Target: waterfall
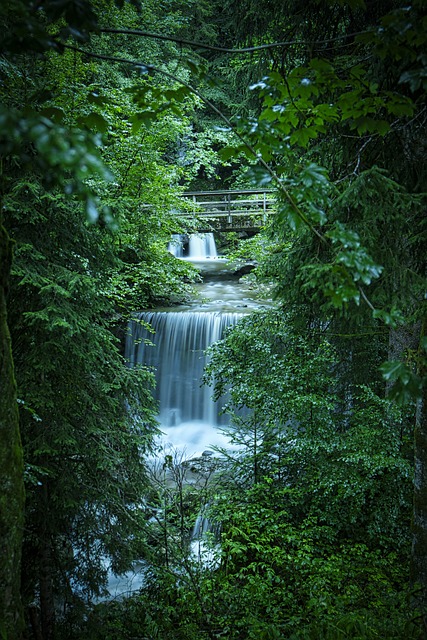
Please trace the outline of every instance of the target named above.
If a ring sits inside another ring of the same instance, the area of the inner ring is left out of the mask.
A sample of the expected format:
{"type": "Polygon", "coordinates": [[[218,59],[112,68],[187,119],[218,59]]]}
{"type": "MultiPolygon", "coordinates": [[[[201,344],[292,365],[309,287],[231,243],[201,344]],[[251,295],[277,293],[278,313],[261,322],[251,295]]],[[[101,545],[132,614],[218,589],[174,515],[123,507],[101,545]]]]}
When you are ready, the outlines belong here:
{"type": "Polygon", "coordinates": [[[212,388],[202,384],[202,378],[207,359],[205,352],[208,346],[221,338],[226,327],[235,324],[244,315],[239,313],[190,311],[177,312],[173,311],[142,312],[131,323],[126,349],[127,357],[131,366],[141,363],[155,369],[156,377],[156,398],[159,404],[159,420],[162,431],[167,435],[168,441],[175,446],[188,445],[200,451],[214,444],[225,444],[224,436],[216,432],[216,428],[226,423],[226,417],[220,415],[221,403],[212,401],[212,388]],[[153,327],[154,335],[142,325],[141,320],[153,327]],[[150,345],[147,340],[155,344],[150,345]]]}
{"type": "Polygon", "coordinates": [[[206,507],[204,507],[198,515],[191,535],[190,548],[192,557],[202,564],[203,567],[213,569],[219,566],[221,553],[220,546],[220,535],[221,527],[218,523],[214,523],[205,515],[206,507]]]}
{"type": "Polygon", "coordinates": [[[203,234],[192,234],[189,236],[188,251],[188,258],[195,260],[202,260],[208,258],[217,258],[217,252],[213,233],[205,233],[203,234]]]}
{"type": "Polygon", "coordinates": [[[182,258],[184,254],[183,251],[183,236],[180,234],[172,234],[172,238],[168,245],[168,251],[176,257],[182,258]]]}
{"type": "Polygon", "coordinates": [[[218,257],[215,241],[213,233],[205,233],[201,234],[191,234],[188,236],[181,234],[172,234],[171,240],[168,244],[168,251],[178,258],[183,258],[185,257],[191,260],[198,261],[218,257]]]}

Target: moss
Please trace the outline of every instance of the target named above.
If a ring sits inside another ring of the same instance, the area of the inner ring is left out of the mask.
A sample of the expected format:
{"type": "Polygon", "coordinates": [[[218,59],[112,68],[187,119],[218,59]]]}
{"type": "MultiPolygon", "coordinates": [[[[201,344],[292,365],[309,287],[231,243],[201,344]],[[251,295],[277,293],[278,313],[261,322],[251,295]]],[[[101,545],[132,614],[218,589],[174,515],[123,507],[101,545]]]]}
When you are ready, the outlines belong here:
{"type": "MultiPolygon", "coordinates": [[[[411,576],[413,584],[417,584],[419,588],[416,598],[416,603],[422,610],[425,624],[427,624],[427,386],[424,386],[423,393],[418,405],[415,432],[415,459],[414,492],[413,537],[411,576]]],[[[420,360],[419,374],[421,378],[427,378],[427,367],[424,355],[420,360]]],[[[421,341],[426,338],[427,318],[423,319],[421,335],[421,341]]]]}
{"type": "Polygon", "coordinates": [[[20,569],[24,506],[23,458],[19,427],[19,422],[13,362],[9,329],[7,324],[6,293],[11,260],[11,244],[6,230],[0,225],[0,399],[0,536],[3,553],[1,557],[0,574],[0,635],[10,640],[16,640],[21,637],[22,627],[22,608],[20,598],[20,569]]]}

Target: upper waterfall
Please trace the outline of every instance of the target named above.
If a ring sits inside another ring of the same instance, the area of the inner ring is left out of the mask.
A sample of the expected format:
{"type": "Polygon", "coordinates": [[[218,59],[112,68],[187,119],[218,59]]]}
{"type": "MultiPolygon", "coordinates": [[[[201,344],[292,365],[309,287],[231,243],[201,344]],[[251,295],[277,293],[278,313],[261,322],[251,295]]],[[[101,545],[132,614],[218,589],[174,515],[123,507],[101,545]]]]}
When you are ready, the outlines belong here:
{"type": "Polygon", "coordinates": [[[199,234],[191,234],[187,236],[179,234],[173,234],[171,240],[168,245],[168,251],[178,258],[185,258],[196,261],[205,260],[218,257],[214,234],[212,233],[201,233],[199,234]]]}
{"type": "Polygon", "coordinates": [[[202,234],[191,234],[189,238],[189,250],[188,255],[189,259],[197,260],[217,257],[217,251],[213,233],[206,233],[202,234]]]}

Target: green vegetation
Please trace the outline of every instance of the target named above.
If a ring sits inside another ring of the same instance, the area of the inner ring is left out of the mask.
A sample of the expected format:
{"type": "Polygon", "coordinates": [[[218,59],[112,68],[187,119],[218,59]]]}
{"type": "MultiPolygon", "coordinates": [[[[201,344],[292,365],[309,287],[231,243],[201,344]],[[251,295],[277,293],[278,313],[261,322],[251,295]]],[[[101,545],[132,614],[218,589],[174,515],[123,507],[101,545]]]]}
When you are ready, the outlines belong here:
{"type": "Polygon", "coordinates": [[[345,0],[275,1],[121,0],[17,0],[1,7],[0,204],[0,633],[2,640],[265,639],[424,638],[427,627],[426,162],[427,16],[423,2],[345,0]],[[186,301],[198,272],[166,251],[170,234],[195,230],[198,221],[177,215],[183,190],[265,186],[276,190],[277,211],[260,234],[243,243],[231,238],[230,259],[255,259],[254,283],[274,289],[278,308],[249,316],[212,347],[206,379],[218,396],[229,387],[229,435],[236,448],[191,470],[199,482],[186,483],[187,464],[168,455],[155,471],[150,463],[157,431],[152,372],[145,367],[128,368],[123,355],[127,321],[132,311],[186,301]],[[93,604],[104,594],[107,562],[118,573],[128,570],[137,559],[147,567],[144,587],[131,597],[93,604]],[[197,513],[205,506],[221,537],[211,536],[213,566],[206,566],[188,552],[189,535],[197,513]]]}

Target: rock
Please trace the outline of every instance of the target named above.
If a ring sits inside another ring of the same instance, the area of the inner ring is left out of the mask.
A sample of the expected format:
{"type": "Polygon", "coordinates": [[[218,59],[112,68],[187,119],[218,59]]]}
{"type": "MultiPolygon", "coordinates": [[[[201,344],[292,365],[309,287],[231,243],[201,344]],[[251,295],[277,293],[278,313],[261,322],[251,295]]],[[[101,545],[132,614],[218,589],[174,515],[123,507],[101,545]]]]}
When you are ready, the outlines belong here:
{"type": "Polygon", "coordinates": [[[234,272],[234,275],[241,277],[241,276],[246,275],[250,273],[254,270],[256,266],[255,264],[248,263],[244,265],[243,265],[238,269],[234,272]]]}

